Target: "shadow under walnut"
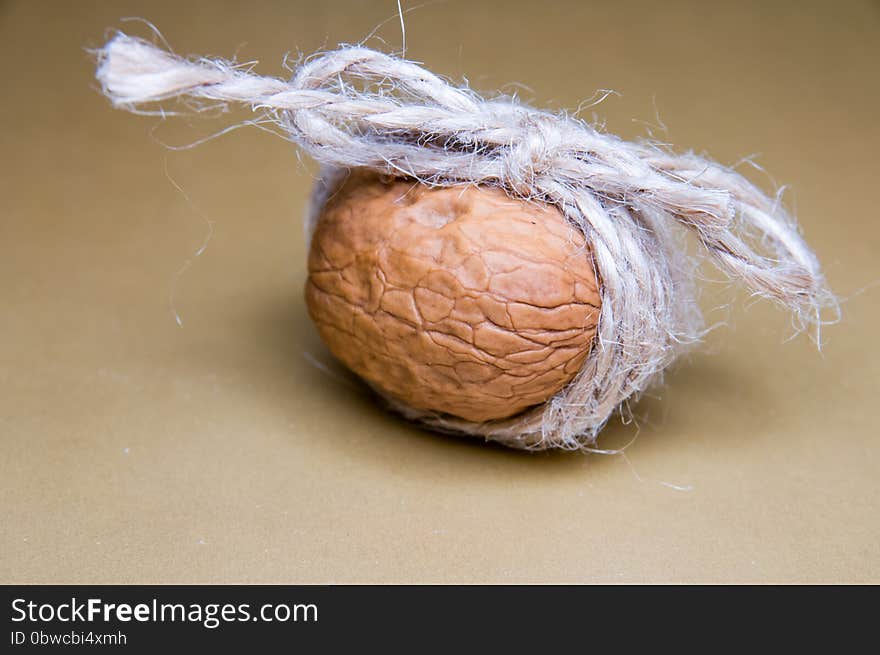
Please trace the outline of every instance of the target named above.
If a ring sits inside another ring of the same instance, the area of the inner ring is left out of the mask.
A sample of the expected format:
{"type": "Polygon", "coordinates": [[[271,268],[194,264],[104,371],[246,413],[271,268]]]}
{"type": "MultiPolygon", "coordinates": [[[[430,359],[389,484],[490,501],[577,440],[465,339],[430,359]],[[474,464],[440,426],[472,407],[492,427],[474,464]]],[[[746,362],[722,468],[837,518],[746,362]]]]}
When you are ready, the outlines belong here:
{"type": "Polygon", "coordinates": [[[306,299],[310,315],[333,355],[382,393],[416,409],[439,412],[478,422],[510,417],[549,399],[576,376],[590,350],[598,321],[600,301],[594,269],[583,235],[571,228],[557,208],[512,199],[499,189],[469,186],[431,188],[412,181],[382,179],[371,173],[354,172],[327,202],[317,224],[309,254],[306,299]]]}

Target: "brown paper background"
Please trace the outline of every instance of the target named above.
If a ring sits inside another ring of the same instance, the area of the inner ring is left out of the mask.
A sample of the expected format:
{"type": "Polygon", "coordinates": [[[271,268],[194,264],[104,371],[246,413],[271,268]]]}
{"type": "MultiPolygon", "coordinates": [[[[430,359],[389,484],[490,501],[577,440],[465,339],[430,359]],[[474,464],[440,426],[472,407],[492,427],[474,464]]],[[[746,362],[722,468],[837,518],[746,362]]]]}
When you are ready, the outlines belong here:
{"type": "MultiPolygon", "coordinates": [[[[282,75],[281,57],[360,40],[387,17],[370,45],[395,49],[401,44],[394,2],[6,2],[0,8],[3,87],[0,178],[0,582],[821,582],[880,581],[878,358],[880,216],[877,207],[880,86],[880,6],[875,2],[433,2],[407,14],[408,55],[451,78],[466,76],[477,90],[513,89],[538,106],[573,109],[598,88],[621,92],[593,109],[612,131],[632,139],[652,127],[657,136],[731,164],[754,153],[772,177],[753,175],[761,184],[788,184],[787,197],[843,303],[843,323],[827,328],[821,355],[805,335],[790,341],[789,318],[765,302],[752,303],[707,266],[706,304],[735,299],[728,309],[709,313],[709,323],[725,322],[639,406],[640,430],[626,455],[525,454],[423,432],[385,413],[329,359],[305,313],[302,215],[314,166],[299,163],[294,146],[255,129],[241,129],[191,149],[173,152],[159,144],[185,145],[245,117],[157,119],[114,111],[95,90],[85,46],[98,46],[111,26],[147,35],[144,25],[119,23],[122,16],[142,16],[154,21],[177,51],[261,60],[259,72],[282,75]],[[202,257],[192,260],[207,231],[209,219],[215,232],[202,257]],[[184,324],[175,324],[170,297],[184,324]]],[[[635,437],[637,428],[613,422],[599,441],[604,448],[622,447],[635,437]]]]}

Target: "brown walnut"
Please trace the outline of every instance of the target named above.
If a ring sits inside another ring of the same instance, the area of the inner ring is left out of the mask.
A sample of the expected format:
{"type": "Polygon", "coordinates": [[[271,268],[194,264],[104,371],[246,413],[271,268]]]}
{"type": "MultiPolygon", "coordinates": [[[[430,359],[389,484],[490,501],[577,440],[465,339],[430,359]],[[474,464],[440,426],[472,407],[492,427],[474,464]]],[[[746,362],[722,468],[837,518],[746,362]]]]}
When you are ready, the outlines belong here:
{"type": "Polygon", "coordinates": [[[411,181],[381,179],[371,173],[354,172],[326,204],[317,224],[309,254],[306,299],[310,315],[332,354],[377,389],[414,408],[446,413],[476,422],[509,417],[550,398],[575,377],[589,351],[596,330],[600,301],[592,261],[582,233],[571,228],[557,208],[512,199],[499,189],[486,187],[431,188],[411,181]]]}

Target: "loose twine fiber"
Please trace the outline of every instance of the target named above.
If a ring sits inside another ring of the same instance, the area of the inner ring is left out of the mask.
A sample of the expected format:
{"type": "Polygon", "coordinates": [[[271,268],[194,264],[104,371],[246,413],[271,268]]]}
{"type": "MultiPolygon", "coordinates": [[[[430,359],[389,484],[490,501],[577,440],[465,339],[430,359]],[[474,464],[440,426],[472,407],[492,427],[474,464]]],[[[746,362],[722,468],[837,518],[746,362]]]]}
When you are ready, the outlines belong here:
{"type": "Polygon", "coordinates": [[[279,127],[322,166],[308,223],[312,227],[322,205],[346,170],[360,166],[438,186],[471,184],[499,186],[513,197],[555,205],[587,239],[601,286],[602,301],[596,340],[577,378],[546,403],[513,418],[477,423],[417,410],[388,398],[395,410],[436,429],[471,434],[522,449],[593,449],[597,434],[613,413],[654,382],[683,346],[700,339],[702,324],[692,283],[695,268],[678,225],[691,230],[719,268],[759,296],[770,298],[792,311],[796,328],[822,324],[821,309],[836,306],[815,258],[776,196],[771,198],[734,171],[692,153],[675,154],[656,144],[627,142],[571,117],[537,110],[508,97],[486,99],[466,88],[456,87],[414,63],[362,47],[345,47],[308,58],[290,80],[258,76],[247,67],[223,60],[181,57],[141,39],[118,32],[97,54],[97,76],[104,93],[116,107],[139,112],[144,104],[184,97],[202,108],[207,103],[243,102],[279,127]]]}

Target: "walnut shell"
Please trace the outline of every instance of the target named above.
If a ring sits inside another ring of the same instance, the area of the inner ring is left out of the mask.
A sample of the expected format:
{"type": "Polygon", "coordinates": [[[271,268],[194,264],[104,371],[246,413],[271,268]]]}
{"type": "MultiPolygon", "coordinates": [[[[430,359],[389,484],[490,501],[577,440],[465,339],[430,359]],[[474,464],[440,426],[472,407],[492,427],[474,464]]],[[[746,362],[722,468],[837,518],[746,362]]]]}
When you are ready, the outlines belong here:
{"type": "Polygon", "coordinates": [[[485,187],[432,188],[410,181],[381,179],[371,173],[354,172],[326,204],[318,220],[309,255],[306,297],[309,313],[332,354],[378,390],[414,408],[445,413],[476,422],[509,417],[550,398],[575,377],[588,354],[596,330],[600,301],[592,260],[582,234],[571,228],[557,208],[511,199],[500,189],[485,187]]]}

